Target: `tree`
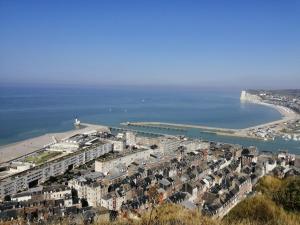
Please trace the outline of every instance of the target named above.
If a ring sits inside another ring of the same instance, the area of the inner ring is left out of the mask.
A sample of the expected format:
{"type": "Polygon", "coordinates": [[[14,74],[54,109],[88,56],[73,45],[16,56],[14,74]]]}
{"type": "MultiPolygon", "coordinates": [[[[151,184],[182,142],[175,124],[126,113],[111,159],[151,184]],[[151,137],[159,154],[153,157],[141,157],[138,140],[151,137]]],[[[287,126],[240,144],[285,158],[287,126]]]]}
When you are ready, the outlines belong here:
{"type": "Polygon", "coordinates": [[[10,195],[6,195],[4,198],[4,201],[11,201],[11,196],[10,195]]]}
{"type": "Polygon", "coordinates": [[[157,149],[159,147],[155,144],[153,145],[151,145],[150,148],[153,149],[157,149]]]}
{"type": "Polygon", "coordinates": [[[89,206],[88,201],[84,198],[81,199],[81,204],[83,208],[86,207],[88,207],[89,206]]]}
{"type": "Polygon", "coordinates": [[[57,177],[51,176],[50,175],[49,181],[50,183],[54,183],[57,182],[57,177]]]}
{"type": "Polygon", "coordinates": [[[78,202],[78,191],[76,189],[72,188],[71,191],[72,196],[72,200],[73,204],[77,204],[78,202]]]}

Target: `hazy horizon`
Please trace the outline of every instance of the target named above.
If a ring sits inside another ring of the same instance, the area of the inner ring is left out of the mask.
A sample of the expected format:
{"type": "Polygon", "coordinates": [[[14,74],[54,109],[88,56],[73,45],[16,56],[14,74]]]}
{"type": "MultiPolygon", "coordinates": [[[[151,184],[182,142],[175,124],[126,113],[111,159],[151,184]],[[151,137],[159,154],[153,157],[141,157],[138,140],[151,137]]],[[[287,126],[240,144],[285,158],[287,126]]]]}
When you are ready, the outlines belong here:
{"type": "Polygon", "coordinates": [[[187,1],[154,1],[150,2],[130,1],[70,1],[0,1],[0,77],[2,85],[90,86],[94,87],[109,86],[153,86],[214,88],[253,89],[257,88],[274,89],[285,89],[300,88],[300,2],[296,1],[253,1],[249,2],[229,1],[217,1],[213,3],[208,1],[195,2],[187,1]]]}

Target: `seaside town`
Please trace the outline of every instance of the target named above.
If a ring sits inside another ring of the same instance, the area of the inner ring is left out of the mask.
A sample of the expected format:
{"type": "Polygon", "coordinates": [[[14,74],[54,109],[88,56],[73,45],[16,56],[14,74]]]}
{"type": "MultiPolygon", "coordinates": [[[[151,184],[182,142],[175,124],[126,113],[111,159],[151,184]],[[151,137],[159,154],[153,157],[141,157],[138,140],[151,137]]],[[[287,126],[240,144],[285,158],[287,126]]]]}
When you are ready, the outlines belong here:
{"type": "Polygon", "coordinates": [[[260,90],[250,90],[248,91],[242,91],[241,96],[241,101],[250,102],[257,104],[267,105],[265,106],[273,107],[281,113],[283,117],[281,120],[245,129],[246,133],[251,137],[255,137],[262,138],[265,140],[274,139],[277,137],[285,138],[283,139],[288,140],[300,141],[300,118],[299,114],[300,110],[300,90],[274,90],[270,91],[260,90]]]}
{"type": "Polygon", "coordinates": [[[300,1],[110,1],[0,0],[0,216],[0,225],[300,225],[300,1]]]}
{"type": "MultiPolygon", "coordinates": [[[[266,175],[271,175],[281,178],[300,175],[300,157],[287,151],[272,152],[260,151],[254,146],[243,146],[235,144],[223,143],[191,138],[181,135],[170,135],[89,124],[82,124],[77,118],[74,123],[77,129],[59,136],[52,136],[51,141],[36,150],[27,152],[22,155],[1,163],[0,168],[0,221],[12,221],[20,219],[27,221],[53,221],[67,219],[74,224],[82,222],[89,223],[96,219],[109,220],[125,217],[138,218],[140,214],[148,210],[151,206],[166,203],[172,203],[179,204],[188,209],[196,210],[212,218],[222,218],[236,205],[245,198],[256,194],[254,188],[260,178],[266,175]]],[[[293,132],[299,131],[299,126],[294,123],[293,132]]]]}
{"type": "Polygon", "coordinates": [[[298,113],[300,113],[300,91],[298,90],[267,90],[269,91],[263,90],[250,90],[246,92],[248,92],[252,94],[260,96],[262,100],[268,103],[275,105],[280,105],[291,109],[298,113]]]}
{"type": "Polygon", "coordinates": [[[107,127],[99,127],[99,129],[77,134],[66,139],[54,142],[42,149],[1,165],[0,198],[0,220],[12,220],[20,218],[30,221],[48,221],[52,219],[67,218],[75,222],[83,217],[85,221],[92,221],[96,216],[105,219],[111,219],[125,215],[134,217],[150,207],[154,188],[158,199],[156,204],[167,202],[180,204],[189,209],[196,209],[211,217],[222,218],[233,207],[244,198],[253,194],[252,188],[262,176],[271,173],[279,177],[283,177],[300,174],[300,161],[295,155],[285,152],[275,153],[259,153],[255,147],[244,147],[237,145],[211,142],[188,138],[181,136],[159,135],[151,133],[138,133],[130,131],[111,129],[107,127]]]}

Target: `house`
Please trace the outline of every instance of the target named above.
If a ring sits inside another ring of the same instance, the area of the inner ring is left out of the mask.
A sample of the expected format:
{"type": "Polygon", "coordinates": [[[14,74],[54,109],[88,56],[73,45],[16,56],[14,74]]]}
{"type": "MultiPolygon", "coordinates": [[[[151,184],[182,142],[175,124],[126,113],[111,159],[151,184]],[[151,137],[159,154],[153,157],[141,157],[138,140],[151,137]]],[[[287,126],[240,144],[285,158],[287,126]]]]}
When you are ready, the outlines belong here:
{"type": "Polygon", "coordinates": [[[113,193],[115,194],[108,194],[104,196],[101,197],[101,206],[107,208],[107,209],[117,211],[115,210],[120,210],[124,202],[125,204],[126,200],[125,196],[123,196],[113,193]]]}
{"type": "Polygon", "coordinates": [[[44,199],[48,200],[53,199],[55,200],[62,199],[66,196],[64,195],[71,195],[71,190],[68,186],[62,185],[57,185],[55,186],[45,186],[42,191],[44,196],[44,199]]]}
{"type": "Polygon", "coordinates": [[[189,201],[193,202],[198,196],[198,185],[197,187],[196,183],[192,183],[188,182],[189,183],[184,183],[182,189],[181,188],[182,192],[186,192],[190,194],[190,196],[189,201]]]}
{"type": "Polygon", "coordinates": [[[277,164],[276,160],[269,159],[269,161],[268,159],[265,163],[265,174],[267,174],[271,172],[277,165],[277,164]]]}
{"type": "Polygon", "coordinates": [[[98,181],[94,181],[94,180],[87,177],[81,176],[69,181],[68,186],[73,189],[77,190],[78,196],[78,198],[82,198],[86,199],[89,205],[94,207],[102,205],[101,204],[101,200],[103,189],[103,185],[98,181]]]}
{"type": "Polygon", "coordinates": [[[19,202],[31,200],[32,196],[32,193],[28,192],[22,192],[24,193],[19,193],[12,196],[11,199],[13,201],[19,202]]]}

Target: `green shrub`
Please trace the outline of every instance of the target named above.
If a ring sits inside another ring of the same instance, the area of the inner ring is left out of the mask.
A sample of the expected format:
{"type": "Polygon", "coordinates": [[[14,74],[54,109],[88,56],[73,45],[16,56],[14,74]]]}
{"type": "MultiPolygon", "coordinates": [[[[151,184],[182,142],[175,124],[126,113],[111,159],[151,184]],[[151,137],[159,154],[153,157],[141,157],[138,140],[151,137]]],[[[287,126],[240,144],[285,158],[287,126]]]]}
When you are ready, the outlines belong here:
{"type": "Polygon", "coordinates": [[[286,210],[293,211],[300,211],[300,178],[298,177],[292,177],[283,181],[283,183],[280,189],[274,194],[273,198],[275,202],[283,206],[286,210]]]}

